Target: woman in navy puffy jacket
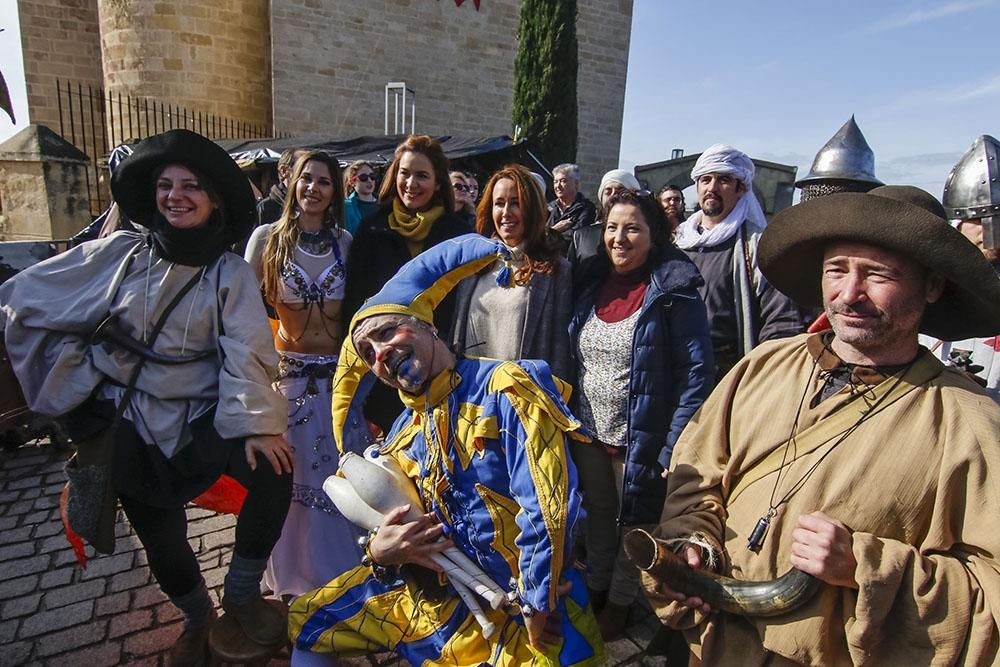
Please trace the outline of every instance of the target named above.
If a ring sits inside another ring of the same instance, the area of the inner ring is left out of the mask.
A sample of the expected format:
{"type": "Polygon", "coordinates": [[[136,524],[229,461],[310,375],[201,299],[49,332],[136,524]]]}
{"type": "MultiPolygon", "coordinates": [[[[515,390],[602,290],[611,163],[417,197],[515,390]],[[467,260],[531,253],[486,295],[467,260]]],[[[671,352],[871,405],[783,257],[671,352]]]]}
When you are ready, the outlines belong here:
{"type": "Polygon", "coordinates": [[[685,425],[707,396],[713,384],[714,364],[705,306],[696,289],[703,281],[694,264],[670,243],[669,226],[653,197],[629,192],[616,193],[605,205],[602,252],[591,261],[596,262],[593,281],[582,288],[569,332],[578,372],[574,411],[595,436],[594,443],[577,445],[573,451],[588,516],[586,540],[589,583],[596,606],[605,603],[597,618],[606,641],[620,634],[638,589],[638,572],[621,550],[622,527],[659,521],[667,485],[661,474],[668,466],[673,447],[685,425]]]}

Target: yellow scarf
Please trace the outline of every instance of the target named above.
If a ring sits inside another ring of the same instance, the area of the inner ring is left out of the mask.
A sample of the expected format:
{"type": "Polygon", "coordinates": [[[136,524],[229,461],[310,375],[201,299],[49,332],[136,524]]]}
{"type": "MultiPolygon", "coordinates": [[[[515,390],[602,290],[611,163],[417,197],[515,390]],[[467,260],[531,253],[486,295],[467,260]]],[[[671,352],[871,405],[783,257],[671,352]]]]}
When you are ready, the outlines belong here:
{"type": "Polygon", "coordinates": [[[428,235],[434,223],[444,212],[444,207],[439,205],[422,212],[411,214],[402,204],[399,199],[394,199],[392,211],[388,217],[388,223],[390,228],[404,238],[412,258],[423,250],[423,242],[428,235]]]}

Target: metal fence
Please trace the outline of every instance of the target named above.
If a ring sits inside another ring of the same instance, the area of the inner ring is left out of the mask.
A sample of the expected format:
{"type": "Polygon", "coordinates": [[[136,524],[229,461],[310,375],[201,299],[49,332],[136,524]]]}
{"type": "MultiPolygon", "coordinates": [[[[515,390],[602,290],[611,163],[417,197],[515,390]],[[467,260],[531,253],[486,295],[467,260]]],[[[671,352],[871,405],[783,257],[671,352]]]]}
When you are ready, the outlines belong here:
{"type": "Polygon", "coordinates": [[[106,165],[108,153],[116,146],[123,143],[131,143],[168,130],[182,128],[191,130],[213,139],[240,138],[264,138],[276,136],[270,128],[242,121],[145,98],[106,91],[102,88],[57,79],[57,103],[59,111],[59,134],[86,154],[92,162],[88,171],[88,191],[91,213],[96,216],[104,209],[109,200],[106,165]]]}

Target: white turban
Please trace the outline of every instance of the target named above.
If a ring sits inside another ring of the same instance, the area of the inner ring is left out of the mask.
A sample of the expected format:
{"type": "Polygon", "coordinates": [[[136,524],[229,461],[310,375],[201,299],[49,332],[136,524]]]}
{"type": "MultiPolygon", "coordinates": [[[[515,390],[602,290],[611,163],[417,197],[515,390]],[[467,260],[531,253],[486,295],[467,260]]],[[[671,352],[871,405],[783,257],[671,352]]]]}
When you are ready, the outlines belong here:
{"type": "Polygon", "coordinates": [[[723,144],[714,144],[705,150],[697,160],[691,172],[691,179],[696,182],[701,175],[712,173],[730,174],[744,183],[748,191],[752,189],[752,184],[755,172],[755,167],[753,162],[746,154],[731,146],[723,144]]]}
{"type": "Polygon", "coordinates": [[[746,154],[730,146],[722,144],[715,144],[706,149],[697,160],[691,172],[691,178],[696,182],[701,175],[712,173],[729,174],[744,184],[745,191],[726,218],[711,229],[703,229],[700,222],[704,212],[699,211],[680,224],[675,232],[675,243],[680,249],[689,250],[701,247],[714,247],[727,241],[734,236],[741,226],[748,223],[752,230],[763,230],[767,223],[765,215],[757,198],[753,191],[754,164],[746,154]]]}
{"type": "Polygon", "coordinates": [[[597,192],[598,196],[598,200],[603,206],[602,196],[606,187],[613,183],[617,183],[634,192],[638,192],[642,188],[635,176],[631,173],[625,170],[619,169],[614,169],[607,172],[603,177],[597,192]]]}

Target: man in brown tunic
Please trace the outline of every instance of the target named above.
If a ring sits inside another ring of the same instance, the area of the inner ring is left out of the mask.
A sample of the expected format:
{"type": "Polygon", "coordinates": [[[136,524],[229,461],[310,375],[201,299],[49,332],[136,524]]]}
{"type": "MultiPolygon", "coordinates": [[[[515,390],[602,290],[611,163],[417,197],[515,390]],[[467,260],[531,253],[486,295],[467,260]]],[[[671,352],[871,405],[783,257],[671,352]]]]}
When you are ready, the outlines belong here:
{"type": "Polygon", "coordinates": [[[794,567],[821,580],[819,592],[799,608],[774,617],[756,618],[715,611],[699,597],[687,597],[645,574],[643,583],[663,623],[684,630],[695,665],[865,665],[994,664],[1000,647],[1000,519],[1000,409],[974,382],[939,362],[917,342],[918,331],[947,340],[1000,333],[1000,279],[979,252],[946,223],[940,203],[920,189],[887,185],[866,193],[837,194],[800,204],[779,214],[763,234],[758,254],[766,279],[801,304],[823,305],[834,331],[763,344],[739,362],[693,418],[676,446],[668,478],[668,495],[661,524],[654,532],[695,568],[710,568],[739,580],[770,581],[794,567]],[[767,530],[748,546],[748,539],[761,522],[767,530]]]}

